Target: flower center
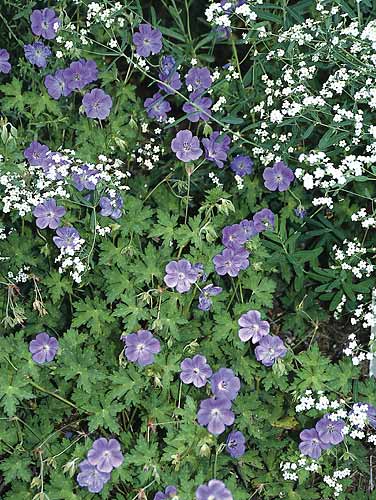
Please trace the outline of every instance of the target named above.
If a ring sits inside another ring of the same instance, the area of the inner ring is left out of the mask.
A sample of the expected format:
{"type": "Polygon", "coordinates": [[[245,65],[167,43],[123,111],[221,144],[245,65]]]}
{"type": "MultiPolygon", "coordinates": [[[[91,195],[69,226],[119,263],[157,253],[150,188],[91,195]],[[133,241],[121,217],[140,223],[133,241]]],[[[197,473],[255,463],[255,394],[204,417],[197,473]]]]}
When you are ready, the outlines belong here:
{"type": "Polygon", "coordinates": [[[145,349],[145,344],[141,343],[137,345],[137,350],[141,352],[145,349]]]}
{"type": "Polygon", "coordinates": [[[181,272],[178,273],[178,278],[179,280],[183,280],[185,278],[185,274],[181,272]]]}
{"type": "Polygon", "coordinates": [[[189,151],[191,150],[191,146],[188,142],[184,142],[183,145],[184,152],[185,151],[189,151]]]}

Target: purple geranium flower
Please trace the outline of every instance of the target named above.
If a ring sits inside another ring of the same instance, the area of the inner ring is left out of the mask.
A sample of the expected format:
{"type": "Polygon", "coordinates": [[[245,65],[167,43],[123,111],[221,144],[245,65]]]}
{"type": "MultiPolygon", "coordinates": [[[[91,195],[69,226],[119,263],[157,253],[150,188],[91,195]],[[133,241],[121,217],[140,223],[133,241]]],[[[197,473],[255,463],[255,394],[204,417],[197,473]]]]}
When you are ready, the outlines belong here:
{"type": "Polygon", "coordinates": [[[205,484],[198,487],[196,491],[196,500],[233,500],[233,497],[231,493],[225,486],[224,482],[214,479],[209,481],[207,485],[205,484]]]}
{"type": "Polygon", "coordinates": [[[48,166],[49,161],[47,156],[50,151],[48,147],[34,140],[24,151],[24,156],[28,161],[30,165],[35,166],[48,166]]]}
{"type": "Polygon", "coordinates": [[[231,163],[230,167],[234,172],[237,175],[243,177],[248,174],[252,172],[253,165],[253,161],[247,156],[237,155],[231,163]]]}
{"type": "Polygon", "coordinates": [[[90,493],[99,493],[103,488],[104,484],[108,482],[111,476],[110,473],[102,472],[99,471],[96,466],[90,464],[88,460],[83,460],[79,465],[80,472],[77,476],[77,481],[80,487],[86,487],[90,493]]]}
{"type": "Polygon", "coordinates": [[[111,97],[102,90],[103,89],[95,88],[89,92],[84,95],[82,102],[86,115],[90,118],[97,118],[101,120],[105,119],[109,116],[112,105],[112,101],[111,97]]]}
{"type": "Polygon", "coordinates": [[[88,462],[92,465],[96,467],[99,472],[110,473],[113,468],[118,468],[123,462],[123,457],[121,450],[120,443],[115,439],[110,439],[100,438],[95,440],[91,448],[88,452],[87,457],[88,462]]]}
{"type": "Polygon", "coordinates": [[[221,368],[212,376],[211,381],[211,389],[214,395],[219,398],[226,398],[230,400],[234,400],[237,396],[240,389],[240,379],[236,377],[232,369],[225,368],[221,368]]]}
{"type": "Polygon", "coordinates": [[[246,447],[245,444],[245,438],[243,434],[239,431],[232,431],[228,436],[226,443],[226,451],[234,458],[238,458],[244,455],[246,447]]]}
{"type": "Polygon", "coordinates": [[[276,336],[266,335],[260,339],[259,344],[255,349],[255,355],[257,360],[261,362],[264,366],[269,367],[273,365],[278,358],[282,358],[287,354],[287,349],[284,344],[280,337],[276,336]]]}
{"type": "Polygon", "coordinates": [[[180,378],[183,383],[188,384],[192,384],[198,388],[205,386],[208,378],[212,376],[212,371],[206,360],[204,356],[198,354],[191,359],[187,358],[182,361],[180,366],[181,368],[180,378]]]}
{"type": "Polygon", "coordinates": [[[80,90],[88,84],[93,82],[97,79],[98,75],[98,70],[95,61],[90,60],[80,59],[79,61],[75,61],[70,64],[69,68],[65,69],[63,74],[64,80],[69,91],[76,90],[80,90]]]}
{"type": "Polygon", "coordinates": [[[217,273],[222,276],[227,274],[232,277],[236,277],[240,271],[246,269],[249,265],[248,256],[249,258],[249,253],[246,249],[242,248],[225,248],[222,253],[218,255],[213,258],[213,262],[217,273]]]}
{"type": "Polygon", "coordinates": [[[38,334],[37,334],[35,339],[30,342],[29,346],[29,350],[32,354],[32,358],[36,363],[41,364],[52,361],[54,358],[59,347],[57,339],[54,337],[50,337],[47,333],[43,332],[38,334]]]}
{"type": "Polygon", "coordinates": [[[159,79],[165,84],[158,83],[158,87],[162,90],[168,93],[174,93],[175,90],[179,90],[182,85],[179,74],[176,70],[176,64],[175,60],[173,56],[164,56],[161,61],[160,66],[161,70],[159,74],[159,79]]]}
{"type": "Polygon", "coordinates": [[[246,239],[247,241],[251,239],[254,236],[258,234],[258,232],[255,228],[254,222],[246,219],[242,221],[241,220],[240,224],[245,234],[246,239]]]}
{"type": "Polygon", "coordinates": [[[275,217],[273,213],[270,209],[265,208],[257,212],[253,217],[254,226],[257,232],[261,232],[268,229],[273,229],[274,227],[275,217]]]}
{"type": "Polygon", "coordinates": [[[294,175],[292,171],[284,162],[280,161],[275,163],[272,167],[266,167],[263,173],[264,183],[266,188],[272,191],[286,191],[294,179],[294,175]]]}
{"type": "Polygon", "coordinates": [[[73,227],[63,227],[57,229],[56,232],[57,236],[53,236],[53,241],[58,248],[62,248],[67,250],[74,251],[80,243],[80,236],[77,230],[73,227]]]}
{"type": "Polygon", "coordinates": [[[221,287],[217,287],[212,284],[208,284],[203,288],[199,297],[199,302],[198,307],[200,310],[207,311],[211,309],[212,303],[211,296],[215,296],[221,293],[222,292],[222,288],[221,287]]]}
{"type": "Polygon", "coordinates": [[[269,322],[261,320],[261,315],[258,311],[254,310],[250,310],[239,318],[238,323],[241,327],[239,330],[239,338],[244,342],[251,340],[255,344],[259,342],[261,338],[269,333],[270,327],[269,322]]]}
{"type": "Polygon", "coordinates": [[[122,213],[123,201],[122,197],[118,194],[116,194],[115,197],[111,196],[101,197],[100,202],[101,209],[100,213],[102,216],[106,216],[110,217],[115,220],[119,219],[121,217],[122,213]]]}
{"type": "Polygon", "coordinates": [[[95,190],[97,184],[100,178],[98,175],[99,171],[96,169],[92,168],[87,165],[82,165],[77,172],[73,173],[72,177],[72,181],[76,189],[81,192],[85,189],[90,190],[95,190]]]}
{"type": "Polygon", "coordinates": [[[331,445],[326,444],[321,441],[317,432],[314,428],[308,429],[303,430],[300,434],[301,443],[299,445],[299,449],[302,454],[310,457],[311,458],[316,460],[320,457],[323,450],[328,449],[331,445]]]}
{"type": "Polygon", "coordinates": [[[226,426],[232,425],[235,419],[234,413],[231,410],[231,401],[227,398],[209,398],[201,401],[199,410],[197,416],[198,423],[203,426],[207,426],[208,431],[212,434],[219,435],[225,431],[226,426]]]}
{"type": "Polygon", "coordinates": [[[332,445],[336,445],[343,441],[344,437],[342,430],[345,426],[345,422],[341,419],[334,421],[329,418],[327,414],[319,420],[316,424],[315,428],[318,434],[320,441],[326,444],[332,445]]]}
{"type": "Polygon", "coordinates": [[[5,73],[5,74],[9,73],[11,69],[11,65],[9,62],[9,52],[5,49],[0,49],[0,73],[5,73]]]}
{"type": "Polygon", "coordinates": [[[139,56],[146,57],[150,56],[150,54],[156,54],[160,52],[162,48],[162,34],[158,29],[153,29],[150,24],[140,24],[138,28],[138,32],[134,33],[133,38],[133,42],[136,47],[136,51],[139,56]]]}
{"type": "Polygon", "coordinates": [[[65,208],[61,206],[57,206],[55,200],[51,198],[40,204],[35,207],[33,211],[33,215],[37,218],[36,223],[37,227],[44,230],[47,226],[51,229],[56,229],[61,223],[60,219],[63,217],[66,212],[65,208]]]}
{"type": "Polygon", "coordinates": [[[157,492],[154,497],[154,500],[170,500],[177,495],[177,491],[176,487],[172,486],[167,486],[167,487],[164,492],[157,492]]]}
{"type": "Polygon", "coordinates": [[[227,226],[223,229],[222,234],[222,242],[225,247],[235,248],[239,248],[247,241],[247,237],[244,228],[239,224],[232,224],[234,225],[227,226]]]}
{"type": "Polygon", "coordinates": [[[184,162],[192,161],[198,159],[201,155],[203,151],[200,147],[200,143],[198,137],[194,136],[191,131],[187,130],[182,130],[177,133],[176,137],[172,140],[171,145],[171,150],[176,153],[177,158],[184,162]]]}
{"type": "Polygon", "coordinates": [[[58,30],[61,24],[60,19],[56,15],[55,11],[49,8],[45,8],[41,10],[34,10],[30,16],[31,26],[32,31],[34,35],[42,36],[44,38],[50,40],[55,38],[58,30]]]}
{"type": "Polygon", "coordinates": [[[140,366],[145,366],[153,363],[155,354],[159,353],[161,349],[159,340],[155,338],[151,332],[147,330],[139,330],[138,332],[127,335],[123,337],[125,344],[125,355],[129,361],[135,362],[140,366]]]}
{"type": "Polygon", "coordinates": [[[32,44],[28,44],[24,46],[24,51],[26,59],[32,64],[38,66],[36,67],[45,68],[47,64],[47,59],[51,54],[51,50],[45,45],[41,42],[37,41],[32,44]]]}
{"type": "Polygon", "coordinates": [[[57,70],[54,75],[47,75],[44,82],[47,89],[49,95],[54,99],[58,100],[62,96],[68,96],[71,92],[66,83],[65,74],[65,70],[57,70]]]}
{"type": "Polygon", "coordinates": [[[212,82],[212,77],[211,77],[209,69],[205,67],[203,68],[198,68],[194,67],[189,70],[185,78],[187,87],[188,87],[193,91],[197,91],[201,92],[207,89],[211,86],[212,82]]]}
{"type": "Polygon", "coordinates": [[[209,138],[202,139],[202,143],[205,149],[205,158],[212,162],[216,164],[218,168],[223,168],[224,162],[227,158],[227,154],[230,147],[231,139],[226,134],[222,135],[218,131],[214,131],[209,138]]]}
{"type": "Polygon", "coordinates": [[[198,272],[192,266],[190,262],[184,259],[177,261],[172,261],[165,267],[166,274],[164,278],[164,281],[169,288],[175,288],[180,293],[186,292],[190,289],[192,284],[196,282],[198,276],[198,272]]]}
{"type": "Polygon", "coordinates": [[[171,106],[169,102],[158,92],[153,95],[152,98],[147,98],[144,103],[144,107],[147,111],[147,113],[150,118],[154,118],[160,121],[165,121],[167,118],[167,113],[171,110],[171,106]]]}
{"type": "Polygon", "coordinates": [[[189,97],[191,102],[186,102],[183,106],[183,110],[187,115],[187,119],[192,122],[197,122],[200,120],[206,121],[210,119],[211,113],[210,107],[212,106],[212,102],[211,98],[207,97],[202,97],[200,92],[192,92],[189,97]]]}

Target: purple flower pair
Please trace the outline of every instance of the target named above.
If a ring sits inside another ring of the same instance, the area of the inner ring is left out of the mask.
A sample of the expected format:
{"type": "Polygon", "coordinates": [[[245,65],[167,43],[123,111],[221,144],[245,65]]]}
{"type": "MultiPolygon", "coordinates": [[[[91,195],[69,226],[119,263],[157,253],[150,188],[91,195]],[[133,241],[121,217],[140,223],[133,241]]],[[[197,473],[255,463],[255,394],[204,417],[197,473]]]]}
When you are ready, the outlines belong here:
{"type": "Polygon", "coordinates": [[[74,90],[81,90],[87,85],[97,80],[98,76],[98,70],[95,61],[91,60],[79,59],[81,60],[72,62],[68,68],[56,71],[54,75],[47,75],[45,79],[45,85],[50,96],[56,100],[63,96],[68,96],[74,90]]]}
{"type": "Polygon", "coordinates": [[[161,349],[159,340],[153,336],[151,332],[147,330],[140,330],[136,333],[134,333],[121,337],[125,344],[124,352],[127,359],[132,362],[136,363],[142,367],[152,364],[154,361],[154,356],[159,353],[161,349]]]}
{"type": "Polygon", "coordinates": [[[223,276],[227,274],[232,277],[238,276],[239,272],[248,268],[249,264],[249,253],[245,248],[239,247],[233,246],[235,247],[225,248],[220,255],[216,255],[213,259],[213,264],[214,262],[216,272],[221,276],[223,276]]]}
{"type": "Polygon", "coordinates": [[[199,424],[206,427],[211,434],[218,435],[225,431],[226,426],[232,425],[235,419],[234,413],[231,410],[232,400],[235,399],[240,389],[240,379],[236,377],[231,369],[221,368],[211,378],[211,387],[214,397],[201,401],[199,410],[197,414],[197,419],[199,424]]]}
{"type": "Polygon", "coordinates": [[[109,481],[111,472],[114,468],[118,468],[123,462],[124,459],[121,450],[120,443],[115,439],[110,439],[100,438],[95,440],[91,448],[87,454],[87,459],[79,464],[80,472],[77,476],[77,482],[82,487],[86,487],[90,493],[97,493],[101,491],[104,485],[109,481]]]}
{"type": "Polygon", "coordinates": [[[344,440],[343,430],[345,426],[345,422],[339,419],[335,421],[331,420],[327,414],[317,422],[315,428],[303,430],[300,434],[301,443],[299,445],[299,449],[301,453],[310,457],[316,460],[321,456],[322,451],[340,443],[344,440]]]}

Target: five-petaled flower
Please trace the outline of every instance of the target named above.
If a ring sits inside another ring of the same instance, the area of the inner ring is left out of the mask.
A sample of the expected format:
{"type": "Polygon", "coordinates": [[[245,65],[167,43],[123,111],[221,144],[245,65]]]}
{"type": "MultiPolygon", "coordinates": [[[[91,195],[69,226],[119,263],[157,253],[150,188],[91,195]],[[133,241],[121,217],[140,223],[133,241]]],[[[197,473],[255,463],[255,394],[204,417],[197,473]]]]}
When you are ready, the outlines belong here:
{"type": "Polygon", "coordinates": [[[193,283],[195,283],[198,277],[198,271],[194,269],[190,262],[185,259],[182,259],[178,261],[172,261],[165,267],[166,273],[164,280],[165,284],[170,288],[175,288],[179,293],[183,293],[189,291],[193,283]]]}
{"type": "Polygon", "coordinates": [[[171,141],[171,147],[172,151],[176,154],[177,158],[184,162],[192,161],[198,159],[201,155],[203,151],[202,151],[198,137],[194,136],[191,131],[187,130],[182,130],[177,133],[175,138],[171,141]]]}
{"type": "Polygon", "coordinates": [[[195,387],[200,388],[205,386],[207,382],[208,378],[210,378],[212,374],[212,371],[210,367],[207,363],[206,357],[198,354],[191,359],[187,358],[182,361],[180,366],[181,368],[180,378],[183,383],[188,384],[193,384],[195,387]]]}
{"type": "Polygon", "coordinates": [[[147,330],[138,330],[140,331],[121,337],[125,344],[124,354],[129,361],[137,363],[141,367],[149,365],[154,362],[154,356],[159,353],[161,349],[159,340],[153,336],[151,332],[147,330]]]}
{"type": "Polygon", "coordinates": [[[138,31],[134,33],[133,38],[133,42],[136,47],[136,52],[139,56],[143,57],[147,57],[153,54],[157,54],[161,51],[162,47],[162,33],[158,30],[152,28],[150,24],[140,24],[138,27],[138,31]]]}
{"type": "Polygon", "coordinates": [[[32,355],[32,358],[36,363],[41,364],[52,361],[56,354],[59,346],[58,342],[56,338],[51,336],[51,338],[47,333],[43,332],[36,335],[35,339],[32,340],[29,345],[29,350],[32,355]]]}
{"type": "Polygon", "coordinates": [[[87,452],[87,459],[90,464],[96,467],[98,471],[106,473],[110,473],[113,468],[118,468],[123,462],[123,457],[121,450],[120,443],[115,439],[110,439],[100,438],[95,440],[93,444],[91,449],[87,452]]]}
{"type": "Polygon", "coordinates": [[[102,90],[103,89],[95,88],[88,93],[84,95],[82,102],[86,115],[90,118],[104,120],[109,116],[112,105],[112,101],[111,97],[102,90]]]}
{"type": "Polygon", "coordinates": [[[56,205],[56,201],[53,199],[48,199],[43,203],[36,206],[33,211],[33,214],[36,218],[36,224],[40,229],[44,229],[48,227],[51,229],[55,229],[59,227],[60,223],[60,219],[65,215],[66,211],[64,207],[56,205]]]}

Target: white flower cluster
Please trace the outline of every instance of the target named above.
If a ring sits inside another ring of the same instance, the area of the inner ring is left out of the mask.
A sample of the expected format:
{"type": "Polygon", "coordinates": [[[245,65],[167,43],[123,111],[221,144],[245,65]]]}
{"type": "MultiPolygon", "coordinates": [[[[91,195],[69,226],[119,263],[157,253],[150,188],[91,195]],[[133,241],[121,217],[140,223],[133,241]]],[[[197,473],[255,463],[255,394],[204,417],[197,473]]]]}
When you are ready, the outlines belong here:
{"type": "MultiPolygon", "coordinates": [[[[60,264],[58,271],[60,274],[64,273],[69,272],[69,274],[76,283],[81,283],[83,275],[87,268],[86,266],[79,256],[74,256],[74,251],[67,252],[62,249],[59,255],[55,260],[55,262],[60,264]]],[[[80,251],[81,247],[85,240],[81,239],[80,240],[76,247],[76,252],[80,251]]]]}
{"type": "Polygon", "coordinates": [[[216,176],[214,172],[209,172],[208,177],[209,175],[210,180],[217,186],[219,187],[223,187],[223,185],[220,181],[218,177],[216,176]]]}
{"type": "Polygon", "coordinates": [[[371,214],[373,215],[368,215],[367,210],[366,208],[362,208],[357,212],[353,213],[351,217],[351,220],[355,222],[361,222],[361,226],[366,229],[371,228],[375,228],[376,226],[376,220],[375,213],[371,214]]]}
{"type": "Polygon", "coordinates": [[[298,159],[301,166],[295,170],[295,174],[298,179],[302,181],[306,190],[310,190],[317,188],[326,190],[335,188],[339,188],[355,177],[360,177],[369,166],[376,161],[376,155],[364,156],[349,155],[344,157],[336,166],[323,151],[316,151],[306,154],[301,154],[298,159]],[[303,168],[306,163],[307,169],[303,168]],[[312,167],[316,168],[312,172],[312,167]],[[306,171],[309,167],[309,172],[306,171]]]}
{"type": "Polygon", "coordinates": [[[284,480],[297,481],[298,479],[298,472],[304,470],[310,472],[316,473],[320,471],[320,466],[317,462],[312,459],[308,458],[301,454],[299,458],[295,461],[283,462],[280,463],[280,468],[282,471],[282,476],[284,480]]]}
{"type": "Polygon", "coordinates": [[[323,480],[329,487],[334,489],[333,496],[338,497],[343,491],[343,486],[339,481],[346,478],[346,477],[350,476],[351,473],[350,469],[346,468],[342,470],[336,470],[333,474],[332,476],[326,475],[324,476],[323,480]]]}
{"type": "Polygon", "coordinates": [[[30,268],[29,266],[22,266],[16,274],[10,271],[7,273],[7,277],[11,283],[25,283],[29,280],[30,276],[29,274],[30,268]]]}
{"type": "Polygon", "coordinates": [[[341,406],[345,404],[344,400],[336,401],[330,401],[326,395],[321,391],[317,391],[317,397],[313,395],[313,390],[306,390],[304,395],[298,398],[299,403],[295,409],[297,413],[308,411],[312,409],[316,409],[317,411],[336,410],[341,406]]]}
{"type": "Polygon", "coordinates": [[[238,0],[230,0],[225,3],[215,2],[209,5],[205,12],[206,18],[210,24],[224,28],[230,28],[232,24],[232,20],[235,19],[241,18],[246,25],[253,22],[257,19],[257,15],[253,8],[256,5],[261,5],[263,0],[247,1],[241,5],[237,5],[239,4],[238,0]]]}
{"type": "Polygon", "coordinates": [[[367,248],[363,247],[356,238],[352,241],[344,240],[342,249],[335,245],[333,247],[334,257],[336,264],[331,266],[332,270],[339,268],[346,271],[350,271],[356,278],[361,279],[364,277],[370,277],[376,267],[362,257],[368,252],[367,248]]]}
{"type": "MultiPolygon", "coordinates": [[[[139,145],[135,152],[131,156],[136,162],[139,166],[147,169],[148,170],[152,170],[160,161],[162,156],[165,152],[165,148],[160,145],[160,135],[162,132],[161,128],[156,128],[152,131],[151,131],[146,143],[142,145],[139,145]]],[[[148,132],[149,124],[144,122],[141,126],[142,131],[145,135],[148,132]]]]}
{"type": "Polygon", "coordinates": [[[115,2],[112,6],[107,2],[90,2],[87,6],[87,13],[84,27],[80,27],[72,21],[60,27],[59,31],[59,35],[56,39],[56,42],[61,45],[61,49],[56,54],[59,59],[64,56],[63,50],[70,52],[78,49],[78,43],[85,46],[95,43],[95,36],[91,34],[91,30],[99,24],[104,26],[103,34],[108,35],[109,39],[107,43],[108,47],[114,49],[120,47],[114,35],[115,31],[123,30],[129,15],[125,6],[119,2],[115,2]]]}

